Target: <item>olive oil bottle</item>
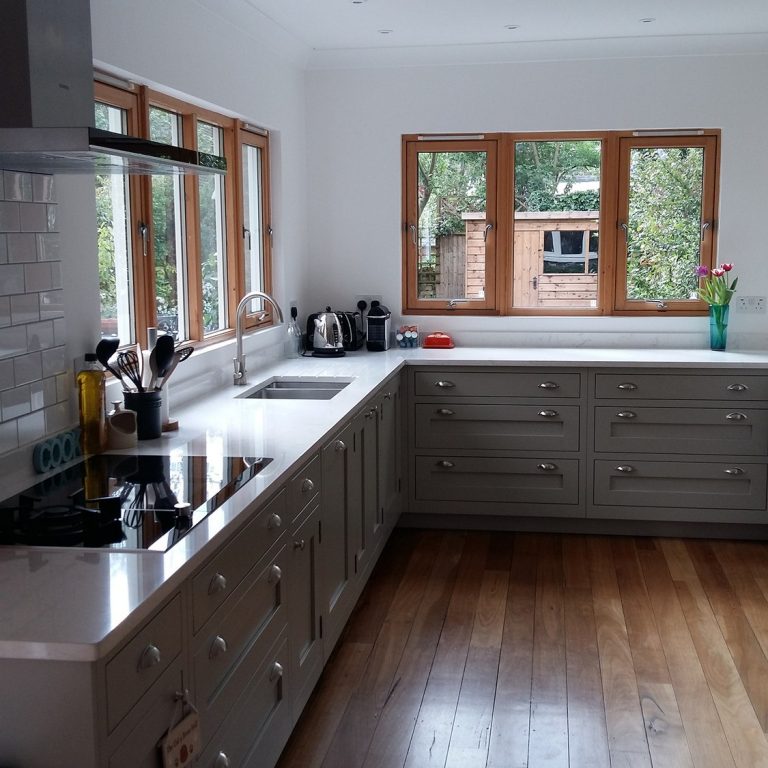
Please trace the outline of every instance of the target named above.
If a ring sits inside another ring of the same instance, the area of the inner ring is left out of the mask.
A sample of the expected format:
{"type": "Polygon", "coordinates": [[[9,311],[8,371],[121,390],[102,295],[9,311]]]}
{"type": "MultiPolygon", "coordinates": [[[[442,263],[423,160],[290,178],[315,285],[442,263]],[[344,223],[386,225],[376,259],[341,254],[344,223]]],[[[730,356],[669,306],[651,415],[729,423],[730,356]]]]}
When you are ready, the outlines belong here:
{"type": "Polygon", "coordinates": [[[102,452],[106,446],[105,385],[105,373],[101,368],[94,353],[86,353],[85,358],[85,366],[77,375],[76,380],[77,384],[81,434],[81,446],[83,454],[93,454],[102,452]]]}

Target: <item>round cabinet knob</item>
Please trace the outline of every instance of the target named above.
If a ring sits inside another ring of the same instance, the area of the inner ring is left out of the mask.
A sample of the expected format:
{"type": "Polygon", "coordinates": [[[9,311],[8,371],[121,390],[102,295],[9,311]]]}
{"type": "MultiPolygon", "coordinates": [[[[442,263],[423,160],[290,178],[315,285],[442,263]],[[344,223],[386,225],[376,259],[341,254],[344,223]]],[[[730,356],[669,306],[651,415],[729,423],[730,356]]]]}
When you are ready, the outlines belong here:
{"type": "Polygon", "coordinates": [[[455,412],[450,409],[444,408],[440,408],[435,411],[436,415],[445,416],[450,416],[454,415],[455,412]]]}
{"type": "Polygon", "coordinates": [[[739,467],[728,468],[724,469],[724,473],[733,476],[739,476],[745,474],[745,470],[739,467]]]}
{"type": "Polygon", "coordinates": [[[635,471],[634,467],[630,465],[620,465],[616,467],[616,471],[627,474],[627,473],[631,473],[635,471]]]}
{"type": "Polygon", "coordinates": [[[392,398],[392,393],[390,392],[388,392],[384,394],[384,399],[389,400],[393,399],[392,398]]]}
{"type": "Polygon", "coordinates": [[[337,440],[334,445],[334,450],[338,452],[341,452],[346,451],[346,444],[341,440],[337,440]]]}
{"type": "Polygon", "coordinates": [[[231,763],[228,757],[225,752],[221,751],[217,754],[213,764],[214,768],[231,768],[231,763]]]}
{"type": "Polygon", "coordinates": [[[448,380],[438,380],[435,384],[436,387],[445,389],[454,388],[455,384],[448,380]]]}
{"type": "Polygon", "coordinates": [[[436,466],[447,469],[453,468],[455,466],[454,462],[447,460],[440,460],[436,462],[436,466]]]}
{"type": "Polygon", "coordinates": [[[741,412],[733,412],[726,415],[726,420],[733,421],[744,421],[748,419],[747,415],[741,412]]]}
{"type": "Polygon", "coordinates": [[[140,657],[138,665],[138,670],[146,670],[158,665],[161,661],[161,656],[160,649],[151,642],[143,651],[140,657]]]}
{"type": "Polygon", "coordinates": [[[636,418],[637,414],[631,411],[621,411],[616,414],[618,418],[627,419],[632,419],[636,418]]]}
{"type": "Polygon", "coordinates": [[[372,408],[368,410],[365,414],[365,419],[370,419],[375,418],[377,411],[377,407],[372,407],[372,408]]]}
{"type": "Polygon", "coordinates": [[[268,583],[276,583],[280,581],[282,577],[282,573],[281,569],[277,564],[273,564],[270,569],[268,579],[268,583]]]}
{"type": "Polygon", "coordinates": [[[742,383],[732,383],[726,387],[727,391],[736,392],[743,392],[749,390],[749,386],[742,383]]]}
{"type": "Polygon", "coordinates": [[[559,384],[555,382],[549,381],[545,381],[538,385],[539,388],[545,390],[555,390],[559,389],[559,384]]]}
{"type": "Polygon", "coordinates": [[[545,418],[553,418],[558,416],[558,412],[554,410],[550,410],[542,410],[538,412],[538,415],[545,418]]]}
{"type": "Polygon", "coordinates": [[[209,659],[213,660],[226,652],[228,648],[226,640],[218,634],[211,643],[209,651],[209,659]]]}
{"type": "Polygon", "coordinates": [[[557,465],[552,463],[542,463],[537,465],[537,468],[542,471],[548,471],[546,472],[554,471],[558,469],[557,465]]]}
{"type": "Polygon", "coordinates": [[[624,382],[626,383],[621,383],[617,385],[617,389],[624,391],[634,391],[638,389],[638,387],[636,384],[629,382],[624,382]]]}
{"type": "Polygon", "coordinates": [[[227,586],[227,581],[225,576],[218,571],[212,578],[209,584],[208,594],[211,595],[225,591],[227,586]]]}
{"type": "Polygon", "coordinates": [[[268,523],[268,528],[272,529],[282,528],[282,519],[277,513],[273,513],[270,517],[268,523]]]}
{"type": "Polygon", "coordinates": [[[293,548],[296,549],[303,551],[305,548],[305,541],[304,539],[300,539],[298,540],[294,540],[293,544],[293,548]]]}
{"type": "Polygon", "coordinates": [[[270,673],[270,680],[274,682],[274,681],[283,677],[284,671],[283,666],[279,662],[275,661],[272,666],[270,673]]]}
{"type": "Polygon", "coordinates": [[[314,490],[315,486],[314,482],[309,478],[305,478],[302,483],[301,488],[302,493],[306,493],[310,492],[314,490]]]}

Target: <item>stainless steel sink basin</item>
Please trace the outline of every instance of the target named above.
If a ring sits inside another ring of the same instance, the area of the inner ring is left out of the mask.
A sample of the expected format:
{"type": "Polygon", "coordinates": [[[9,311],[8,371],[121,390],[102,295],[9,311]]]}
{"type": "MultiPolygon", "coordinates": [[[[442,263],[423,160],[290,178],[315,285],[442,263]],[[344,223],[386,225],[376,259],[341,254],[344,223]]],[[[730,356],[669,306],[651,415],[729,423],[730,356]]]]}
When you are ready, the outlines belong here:
{"type": "Polygon", "coordinates": [[[349,384],[350,380],[343,379],[315,377],[301,378],[276,377],[239,396],[248,399],[287,399],[310,400],[329,400],[349,384]]]}

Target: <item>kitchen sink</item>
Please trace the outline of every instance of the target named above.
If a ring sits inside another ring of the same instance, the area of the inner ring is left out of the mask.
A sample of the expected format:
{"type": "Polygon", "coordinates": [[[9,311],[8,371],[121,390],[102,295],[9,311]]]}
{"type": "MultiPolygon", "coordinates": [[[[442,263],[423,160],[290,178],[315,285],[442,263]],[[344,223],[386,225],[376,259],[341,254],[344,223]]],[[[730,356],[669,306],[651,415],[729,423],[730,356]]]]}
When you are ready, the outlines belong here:
{"type": "Polygon", "coordinates": [[[345,379],[313,377],[303,378],[276,377],[239,396],[248,399],[285,399],[308,400],[327,400],[332,398],[349,384],[351,380],[345,379]]]}

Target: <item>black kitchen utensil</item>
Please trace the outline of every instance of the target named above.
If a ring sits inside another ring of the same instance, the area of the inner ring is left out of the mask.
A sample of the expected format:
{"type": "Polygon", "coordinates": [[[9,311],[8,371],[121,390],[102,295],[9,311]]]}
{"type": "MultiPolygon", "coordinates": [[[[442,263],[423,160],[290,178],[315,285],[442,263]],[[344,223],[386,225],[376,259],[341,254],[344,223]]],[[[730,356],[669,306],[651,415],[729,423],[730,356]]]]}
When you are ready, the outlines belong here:
{"type": "Polygon", "coordinates": [[[112,338],[108,339],[103,339],[98,342],[95,351],[98,361],[118,379],[122,378],[118,370],[112,367],[109,361],[112,356],[118,349],[120,342],[119,338],[112,338]]]}
{"type": "Polygon", "coordinates": [[[157,389],[158,379],[166,376],[167,372],[174,362],[175,354],[175,348],[173,336],[167,334],[158,337],[156,344],[153,350],[156,360],[156,367],[157,371],[150,383],[149,389],[157,389]]]}
{"type": "Polygon", "coordinates": [[[179,346],[174,352],[173,359],[171,363],[160,380],[157,389],[162,389],[179,363],[184,361],[191,355],[194,350],[194,348],[190,346],[179,346]]]}
{"type": "Polygon", "coordinates": [[[144,392],[142,381],[141,367],[137,353],[133,350],[127,350],[118,354],[118,368],[123,377],[127,378],[136,388],[136,392],[144,392]]]}

